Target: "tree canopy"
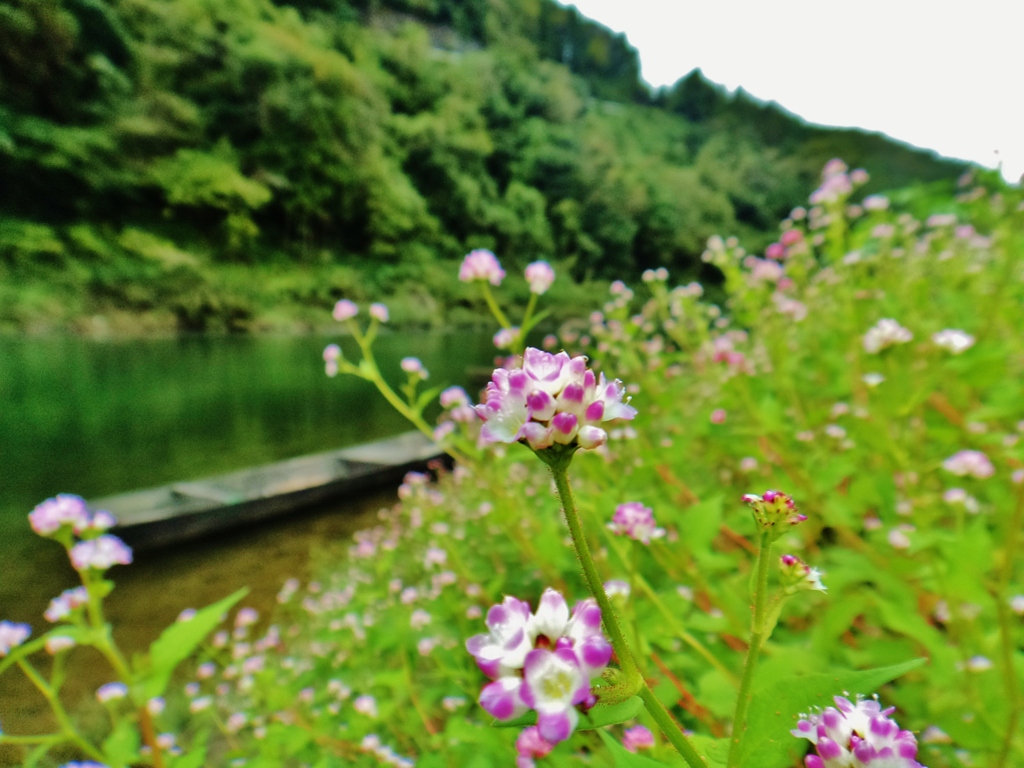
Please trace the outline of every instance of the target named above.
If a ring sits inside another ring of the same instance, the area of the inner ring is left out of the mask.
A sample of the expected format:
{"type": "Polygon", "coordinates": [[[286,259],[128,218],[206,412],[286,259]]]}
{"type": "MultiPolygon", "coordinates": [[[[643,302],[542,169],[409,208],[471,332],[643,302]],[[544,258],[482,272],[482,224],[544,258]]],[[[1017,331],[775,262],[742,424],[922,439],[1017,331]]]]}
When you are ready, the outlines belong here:
{"type": "Polygon", "coordinates": [[[0,273],[0,323],[23,325],[46,308],[11,286],[40,282],[85,313],[115,306],[130,311],[169,306],[184,327],[204,327],[203,317],[249,311],[223,277],[244,267],[331,269],[326,289],[306,299],[323,304],[351,292],[354,273],[386,290],[420,278],[427,264],[458,258],[472,247],[491,247],[513,268],[542,257],[564,264],[578,278],[628,277],[647,267],[667,266],[681,273],[696,272],[705,238],[723,230],[766,243],[774,223],[805,198],[824,162],[837,154],[871,172],[876,189],[957,177],[965,166],[875,135],[810,126],[779,107],[716,86],[696,70],[671,88],[653,91],[640,79],[638,56],[623,37],[550,0],[10,0],[0,7],[0,273]]]}

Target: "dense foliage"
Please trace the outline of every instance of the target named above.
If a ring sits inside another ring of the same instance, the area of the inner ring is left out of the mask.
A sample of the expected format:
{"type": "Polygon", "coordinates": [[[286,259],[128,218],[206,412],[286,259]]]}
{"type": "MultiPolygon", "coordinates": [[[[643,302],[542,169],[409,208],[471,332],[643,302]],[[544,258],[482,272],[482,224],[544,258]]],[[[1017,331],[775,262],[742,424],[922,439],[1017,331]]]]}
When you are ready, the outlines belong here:
{"type": "MultiPolygon", "coordinates": [[[[673,88],[654,94],[638,78],[638,58],[626,41],[550,0],[385,0],[237,0],[12,0],[0,5],[0,325],[51,328],[74,321],[83,329],[101,330],[104,322],[160,327],[245,329],[282,323],[281,316],[308,321],[339,297],[389,296],[408,321],[439,324],[450,306],[472,306],[468,294],[449,288],[450,262],[474,247],[492,247],[513,267],[545,257],[580,279],[636,275],[645,268],[668,266],[678,274],[698,274],[703,243],[714,231],[737,231],[757,247],[775,222],[805,196],[821,163],[837,154],[872,171],[880,188],[955,177],[963,167],[877,136],[810,127],[777,107],[726,92],[694,72],[673,88]]],[[[557,306],[574,304],[571,290],[557,306]]]]}
{"type": "MultiPolygon", "coordinates": [[[[702,257],[725,274],[726,300],[712,304],[697,283],[670,288],[665,272],[649,271],[635,291],[617,281],[602,309],[567,325],[545,345],[585,352],[605,375],[622,378],[638,413],[634,420],[608,423],[607,443],[576,455],[570,473],[586,538],[642,675],[711,768],[729,766],[785,768],[799,764],[809,745],[791,734],[801,714],[829,704],[833,695],[879,694],[904,729],[900,741],[919,745],[917,757],[857,758],[844,765],[905,768],[1020,765],[1024,618],[1024,462],[1021,324],[1024,305],[1024,194],[994,178],[965,178],[955,199],[915,194],[850,200],[862,178],[833,161],[809,208],[794,209],[763,259],[749,255],[734,238],[711,237],[702,257]],[[774,596],[758,674],[748,675],[749,649],[757,646],[757,596],[768,586],[774,596]],[[753,517],[740,494],[785,488],[800,508],[767,509],[781,494],[752,497],[753,517]],[[733,737],[742,680],[752,679],[750,705],[733,737]],[[764,533],[780,510],[787,530],[764,533]],[[772,567],[753,574],[758,550],[772,567]]],[[[128,668],[114,653],[101,615],[69,611],[46,636],[28,640],[28,626],[0,624],[0,671],[55,643],[54,691],[74,642],[106,650],[125,685],[102,695],[114,727],[97,718],[68,718],[65,731],[52,736],[0,734],[0,741],[41,759],[60,743],[116,766],[149,762],[143,743],[161,745],[163,765],[498,767],[512,763],[519,723],[502,730],[476,702],[486,679],[464,641],[483,632],[486,609],[509,594],[535,605],[548,586],[575,600],[587,597],[586,582],[548,473],[526,445],[476,446],[481,421],[465,417],[464,392],[441,396],[449,414],[436,435],[466,459],[453,470],[407,477],[398,503],[342,550],[325,553],[320,579],[284,585],[279,615],[261,621],[247,608],[203,645],[227,602],[184,616],[128,668]],[[192,677],[169,686],[173,669],[202,645],[192,677]]],[[[556,746],[520,742],[520,764],[638,768],[680,763],[670,744],[621,730],[635,718],[654,729],[655,721],[632,700],[581,715],[575,734],[556,746]]],[[[359,345],[366,354],[387,310],[341,302],[336,317],[369,329],[359,345]]],[[[70,523],[62,528],[53,499],[33,511],[33,526],[76,551],[70,523]]],[[[345,359],[326,353],[328,373],[351,371],[373,379],[375,366],[345,359]]],[[[408,403],[417,404],[425,373],[412,357],[405,362],[408,403]]],[[[482,259],[465,279],[503,281],[496,262],[482,259]]],[[[87,542],[106,538],[97,515],[76,528],[87,542]]],[[[496,435],[500,393],[491,390],[484,425],[496,435]]],[[[108,589],[101,575],[78,565],[88,588],[108,589]]],[[[557,408],[572,408],[565,388],[557,408]]]]}

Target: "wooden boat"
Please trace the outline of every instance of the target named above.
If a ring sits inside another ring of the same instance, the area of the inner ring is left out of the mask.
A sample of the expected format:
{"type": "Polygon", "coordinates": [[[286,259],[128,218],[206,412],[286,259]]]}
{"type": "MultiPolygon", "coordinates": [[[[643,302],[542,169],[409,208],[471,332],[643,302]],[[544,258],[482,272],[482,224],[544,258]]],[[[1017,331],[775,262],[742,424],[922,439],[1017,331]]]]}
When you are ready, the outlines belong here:
{"type": "Polygon", "coordinates": [[[110,510],[118,522],[113,531],[136,549],[149,549],[178,543],[329,502],[352,498],[365,491],[389,484],[397,484],[407,471],[425,468],[430,461],[443,455],[439,448],[419,432],[409,432],[385,440],[296,458],[207,478],[99,498],[89,502],[90,508],[110,510]]]}

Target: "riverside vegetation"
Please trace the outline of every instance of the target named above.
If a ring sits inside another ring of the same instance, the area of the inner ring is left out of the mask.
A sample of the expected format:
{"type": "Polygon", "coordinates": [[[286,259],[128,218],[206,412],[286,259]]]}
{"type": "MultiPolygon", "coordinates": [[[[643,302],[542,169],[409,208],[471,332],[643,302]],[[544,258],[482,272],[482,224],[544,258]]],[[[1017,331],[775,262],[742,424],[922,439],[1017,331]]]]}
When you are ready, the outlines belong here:
{"type": "Polygon", "coordinates": [[[454,469],[409,475],[377,524],[325,558],[319,579],[284,583],[274,617],[244,607],[225,617],[242,592],[201,610],[188,609],[146,653],[125,660],[101,614],[107,571],[132,555],[108,530],[112,520],[68,495],[45,501],[29,516],[35,530],[65,545],[84,584],[55,598],[46,615],[56,627],[34,640],[25,625],[0,622],[0,674],[20,666],[56,710],[55,733],[0,735],[0,745],[24,750],[26,766],[83,757],[102,765],[201,766],[558,766],[783,768],[1013,766],[1024,760],[1021,732],[1024,586],[1020,541],[1024,517],[1024,349],[1024,192],[992,175],[966,175],[955,198],[863,195],[866,174],[831,161],[808,208],[794,208],[762,254],[747,253],[735,238],[710,237],[702,257],[725,275],[726,300],[713,304],[696,282],[672,288],[665,271],[649,270],[635,289],[615,281],[604,305],[531,348],[528,333],[558,278],[548,263],[534,262],[525,273],[530,302],[510,318],[493,295],[512,281],[492,252],[477,250],[465,258],[459,275],[494,311],[503,356],[478,406],[463,389],[423,389],[431,375],[415,357],[402,362],[407,381],[397,392],[386,385],[373,358],[374,337],[389,317],[387,306],[338,301],[334,314],[358,339],[362,358],[349,361],[331,344],[323,354],[328,375],[359,375],[375,383],[394,406],[458,458],[454,469]],[[111,664],[111,682],[96,692],[110,723],[67,711],[60,695],[65,659],[84,645],[98,649],[111,664]],[[446,412],[435,425],[422,420],[423,404],[439,396],[446,412]],[[33,655],[53,656],[49,678],[33,655]]]}
{"type": "MultiPolygon", "coordinates": [[[[387,300],[396,324],[440,327],[476,322],[480,308],[475,290],[447,279],[467,250],[488,247],[513,269],[544,258],[564,277],[552,287],[554,320],[566,321],[613,279],[636,280],[643,269],[669,268],[675,275],[717,286],[716,274],[698,259],[709,235],[733,231],[754,249],[769,244],[774,224],[805,197],[823,163],[835,155],[872,172],[875,192],[927,181],[949,186],[966,166],[873,135],[808,126],[781,109],[714,86],[696,71],[671,88],[653,92],[639,78],[638,57],[625,40],[550,0],[237,0],[9,0],[0,9],[0,330],[73,328],[81,331],[254,330],[318,326],[336,300],[387,300]]],[[[516,285],[501,301],[526,302],[525,287],[516,285]]]]}

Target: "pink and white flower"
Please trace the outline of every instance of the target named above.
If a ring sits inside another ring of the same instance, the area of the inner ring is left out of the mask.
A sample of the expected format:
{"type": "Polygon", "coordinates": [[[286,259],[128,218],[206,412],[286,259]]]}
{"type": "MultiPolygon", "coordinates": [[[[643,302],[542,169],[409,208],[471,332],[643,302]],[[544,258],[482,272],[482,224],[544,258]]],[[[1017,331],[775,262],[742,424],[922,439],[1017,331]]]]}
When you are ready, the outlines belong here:
{"type": "Polygon", "coordinates": [[[470,399],[464,388],[457,386],[453,386],[447,388],[440,393],[440,403],[443,408],[449,409],[470,404],[470,399]]]}
{"type": "Polygon", "coordinates": [[[499,286],[506,274],[494,253],[485,249],[476,249],[467,254],[460,267],[458,278],[464,282],[485,281],[495,286],[499,286]]]}
{"type": "Polygon", "coordinates": [[[79,542],[72,547],[69,553],[72,565],[75,569],[80,571],[88,569],[105,570],[116,564],[126,565],[132,563],[132,550],[119,538],[110,534],[105,534],[93,539],[79,542]]]}
{"type": "Polygon", "coordinates": [[[553,744],[566,740],[575,728],[579,717],[577,707],[590,708],[596,700],[591,691],[591,682],[608,664],[613,649],[601,631],[601,613],[595,601],[589,598],[577,604],[571,615],[563,596],[549,588],[541,597],[536,613],[531,613],[528,603],[507,596],[503,603],[492,607],[487,616],[488,633],[467,639],[466,648],[476,659],[478,665],[493,681],[482,689],[479,701],[482,707],[496,718],[504,720],[515,717],[531,708],[538,713],[538,735],[553,744]]]}
{"type": "Polygon", "coordinates": [[[71,494],[59,494],[39,504],[28,516],[30,524],[34,531],[41,536],[48,536],[67,526],[77,533],[89,528],[90,516],[85,500],[79,496],[71,494]]]}
{"type": "Polygon", "coordinates": [[[516,759],[516,768],[535,768],[535,759],[545,757],[553,750],[555,745],[542,737],[537,726],[530,726],[522,731],[516,741],[516,748],[518,755],[516,759]]]}
{"type": "Polygon", "coordinates": [[[653,734],[650,730],[640,724],[624,731],[622,742],[626,750],[635,753],[642,749],[649,749],[654,747],[655,741],[653,734]]]}
{"type": "Polygon", "coordinates": [[[101,703],[105,703],[122,699],[128,695],[128,689],[126,685],[120,682],[114,682],[101,685],[96,692],[96,698],[101,703]]]}
{"type": "Polygon", "coordinates": [[[961,354],[975,344],[975,338],[964,331],[956,329],[945,329],[932,335],[932,339],[935,344],[955,355],[961,354]]]}
{"type": "Polygon", "coordinates": [[[371,317],[381,323],[385,323],[389,321],[389,311],[387,306],[378,302],[370,305],[368,312],[371,317]]]}
{"type": "Polygon", "coordinates": [[[494,334],[492,341],[497,349],[511,349],[519,339],[520,331],[518,327],[502,328],[494,334]]]}
{"type": "Polygon", "coordinates": [[[358,306],[350,300],[346,299],[342,299],[335,304],[332,313],[334,319],[340,322],[353,318],[358,314],[358,306]]]}
{"type": "Polygon", "coordinates": [[[552,267],[545,261],[540,260],[532,263],[527,266],[525,270],[525,278],[529,284],[531,293],[541,295],[547,291],[555,280],[555,273],[552,267]]]}
{"type": "Polygon", "coordinates": [[[22,644],[31,635],[31,628],[28,624],[6,621],[0,621],[0,657],[4,657],[14,648],[22,644]]]}
{"type": "Polygon", "coordinates": [[[900,729],[897,723],[889,717],[895,708],[882,709],[877,700],[858,698],[856,704],[839,695],[833,699],[837,707],[827,707],[823,711],[802,716],[796,729],[790,731],[794,737],[809,739],[818,754],[805,757],[806,768],[925,768],[916,760],[917,740],[911,732],[900,729]]]}
{"type": "Polygon", "coordinates": [[[88,593],[85,587],[80,586],[63,591],[58,597],[51,599],[48,607],[44,613],[44,617],[49,621],[54,623],[68,616],[76,609],[85,606],[88,602],[88,593]]]}
{"type": "Polygon", "coordinates": [[[984,453],[974,450],[962,450],[945,460],[942,465],[945,470],[957,476],[970,476],[980,479],[985,479],[990,477],[996,472],[990,460],[984,453]]]}
{"type": "Polygon", "coordinates": [[[429,377],[429,373],[420,360],[415,357],[405,357],[400,361],[400,366],[403,371],[411,376],[425,380],[429,377]]]}
{"type": "Polygon", "coordinates": [[[827,588],[823,584],[821,580],[821,572],[816,568],[810,567],[799,558],[788,554],[780,557],[780,580],[787,594],[791,594],[802,591],[814,591],[827,592],[827,588]]]}
{"type": "Polygon", "coordinates": [[[754,494],[746,494],[741,498],[752,509],[755,520],[760,528],[764,531],[771,531],[776,538],[783,533],[784,525],[796,525],[806,520],[806,516],[798,512],[794,500],[782,491],[768,490],[761,496],[754,494]]]}
{"type": "Polygon", "coordinates": [[[910,342],[913,338],[912,332],[900,325],[896,320],[889,318],[883,318],[867,331],[863,338],[863,347],[868,354],[877,354],[882,350],[891,346],[910,342]]]}
{"type": "Polygon", "coordinates": [[[586,357],[571,358],[564,352],[553,354],[531,347],[525,350],[522,369],[497,368],[485,391],[484,402],[475,409],[485,423],[481,431],[483,441],[511,443],[524,440],[535,452],[556,445],[577,445],[586,450],[606,443],[607,433],[599,424],[616,419],[633,419],[637,412],[628,402],[621,381],[606,381],[603,373],[597,376],[586,365],[586,357]]]}
{"type": "Polygon", "coordinates": [[[651,540],[663,537],[666,532],[664,528],[656,527],[653,510],[639,502],[627,502],[617,506],[611,522],[607,526],[610,530],[619,535],[625,535],[646,545],[650,544],[651,540]]]}

